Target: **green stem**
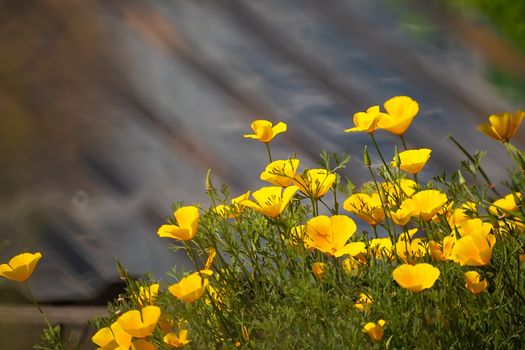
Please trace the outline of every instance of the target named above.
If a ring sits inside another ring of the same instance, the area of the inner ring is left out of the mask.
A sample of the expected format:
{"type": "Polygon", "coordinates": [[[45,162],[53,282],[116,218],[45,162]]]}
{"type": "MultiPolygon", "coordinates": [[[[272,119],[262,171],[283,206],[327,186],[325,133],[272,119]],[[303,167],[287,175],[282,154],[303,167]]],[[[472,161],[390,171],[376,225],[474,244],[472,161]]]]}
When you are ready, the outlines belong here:
{"type": "Polygon", "coordinates": [[[23,284],[24,284],[32,302],[35,305],[42,316],[44,320],[48,327],[48,328],[52,329],[51,323],[50,322],[45,314],[43,310],[37,302],[29,286],[27,281],[23,282],[23,284]]]}
{"type": "Polygon", "coordinates": [[[269,143],[265,143],[265,144],[267,151],[270,163],[272,162],[272,157],[270,148],[269,143]]]}
{"type": "Polygon", "coordinates": [[[407,150],[408,148],[403,135],[402,133],[401,135],[399,135],[400,138],[404,148],[404,150],[407,150]]]}
{"type": "Polygon", "coordinates": [[[371,133],[369,134],[375,147],[386,170],[391,179],[393,180],[394,178],[390,170],[389,166],[386,162],[384,158],[377,142],[373,133],[371,133]]]}
{"type": "MultiPolygon", "coordinates": [[[[395,236],[395,224],[392,219],[390,213],[389,209],[385,204],[385,202],[382,195],[381,196],[381,191],[380,187],[372,170],[371,167],[367,167],[370,173],[374,183],[381,202],[381,204],[385,217],[386,228],[390,239],[394,242],[394,240],[391,236],[395,236]],[[390,225],[390,221],[392,224],[392,229],[391,231],[390,225]]],[[[374,233],[376,234],[376,238],[377,238],[377,234],[376,229],[374,224],[374,233]]]]}
{"type": "MultiPolygon", "coordinates": [[[[479,164],[478,168],[480,172],[480,173],[489,187],[496,195],[500,197],[502,196],[495,188],[495,184],[490,180],[485,172],[481,166],[479,164]]],[[[449,135],[448,137],[462,152],[470,161],[475,163],[476,161],[469,153],[454,137],[449,135]]]]}

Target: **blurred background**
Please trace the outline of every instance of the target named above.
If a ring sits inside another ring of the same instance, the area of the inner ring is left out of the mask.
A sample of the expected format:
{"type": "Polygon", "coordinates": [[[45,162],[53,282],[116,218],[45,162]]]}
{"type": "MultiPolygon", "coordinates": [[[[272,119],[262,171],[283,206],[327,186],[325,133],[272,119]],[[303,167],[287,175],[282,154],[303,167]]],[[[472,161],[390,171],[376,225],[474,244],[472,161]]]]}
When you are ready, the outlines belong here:
{"type": "MultiPolygon", "coordinates": [[[[493,113],[525,108],[525,2],[504,0],[449,0],[435,1],[399,0],[278,0],[120,1],[0,0],[0,242],[9,242],[0,251],[2,264],[21,251],[42,251],[43,257],[30,281],[35,297],[42,302],[52,321],[64,325],[66,337],[72,334],[88,344],[92,333],[84,324],[90,317],[106,314],[104,305],[122,289],[115,266],[115,257],[136,277],[150,271],[160,279],[174,265],[183,270],[189,264],[167,248],[169,242],[156,236],[156,229],[171,215],[170,204],[179,201],[208,205],[203,186],[207,169],[212,169],[214,184],[226,183],[234,196],[262,185],[258,178],[267,161],[263,144],[243,138],[254,118],[287,122],[289,131],[271,143],[275,159],[297,155],[303,167],[315,166],[321,150],[354,155],[344,173],[358,186],[368,178],[361,162],[362,147],[370,142],[367,134],[346,134],[342,131],[353,126],[352,115],[397,95],[408,95],[420,103],[420,113],[405,136],[410,147],[428,147],[434,151],[423,181],[443,171],[455,171],[464,157],[445,136],[452,134],[470,151],[488,150],[484,169],[501,190],[508,164],[503,147],[475,129],[493,113]]],[[[0,348],[28,349],[37,341],[43,322],[28,302],[21,285],[3,279],[0,283],[0,348]]],[[[388,153],[399,140],[385,132],[377,135],[388,153]]],[[[518,147],[525,142],[522,131],[515,139],[518,147]]]]}

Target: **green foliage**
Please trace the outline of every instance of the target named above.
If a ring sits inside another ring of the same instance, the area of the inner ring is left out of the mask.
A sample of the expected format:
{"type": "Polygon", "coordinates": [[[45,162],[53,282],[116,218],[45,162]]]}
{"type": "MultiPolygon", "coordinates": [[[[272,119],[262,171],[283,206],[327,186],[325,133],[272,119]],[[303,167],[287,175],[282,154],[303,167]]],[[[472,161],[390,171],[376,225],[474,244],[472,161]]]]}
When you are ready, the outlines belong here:
{"type": "Polygon", "coordinates": [[[40,343],[34,346],[34,349],[41,350],[66,350],[62,342],[61,333],[61,329],[59,325],[56,326],[45,328],[42,333],[40,343]]]}
{"type": "MultiPolygon", "coordinates": [[[[301,190],[281,209],[280,187],[271,189],[275,196],[263,201],[259,199],[264,187],[254,196],[258,205],[241,195],[232,200],[228,186],[214,187],[209,171],[206,181],[206,191],[210,200],[210,208],[184,207],[182,203],[174,204],[175,218],[168,219],[175,244],[170,247],[176,251],[184,250],[195,269],[188,273],[173,268],[166,281],[157,282],[150,275],[135,281],[117,261],[117,271],[127,285],[126,292],[108,306],[109,317],[94,320],[92,325],[99,330],[117,324],[123,328],[127,323],[123,314],[154,304],[162,314],[145,337],[155,348],[169,348],[164,337],[188,331],[188,349],[363,349],[384,348],[389,349],[426,348],[455,349],[520,348],[525,342],[525,215],[522,202],[525,191],[524,158],[521,152],[505,140],[504,144],[515,165],[510,170],[506,197],[499,193],[483,169],[484,152],[469,153],[456,139],[449,137],[466,157],[459,170],[451,175],[443,174],[426,183],[419,183],[417,175],[423,165],[415,170],[402,162],[421,162],[420,158],[403,160],[396,149],[396,166],[386,162],[377,143],[372,140],[382,162],[379,167],[367,163],[371,179],[358,190],[338,173],[348,164],[349,155],[321,154],[321,170],[316,169],[311,185],[320,187],[329,176],[333,181],[330,189],[317,197],[305,186],[304,170],[299,180],[283,170],[275,174],[294,178],[294,186],[285,190],[301,190]],[[274,207],[277,202],[281,210],[275,216],[261,207],[274,207]],[[159,293],[145,295],[144,291],[159,283],[159,293]],[[359,229],[344,211],[352,213],[359,223],[359,229]],[[323,205],[327,215],[319,214],[319,202],[323,205]],[[198,220],[196,235],[188,235],[198,220]]],[[[59,348],[60,331],[58,327],[45,330],[40,349],[59,348]]]]}

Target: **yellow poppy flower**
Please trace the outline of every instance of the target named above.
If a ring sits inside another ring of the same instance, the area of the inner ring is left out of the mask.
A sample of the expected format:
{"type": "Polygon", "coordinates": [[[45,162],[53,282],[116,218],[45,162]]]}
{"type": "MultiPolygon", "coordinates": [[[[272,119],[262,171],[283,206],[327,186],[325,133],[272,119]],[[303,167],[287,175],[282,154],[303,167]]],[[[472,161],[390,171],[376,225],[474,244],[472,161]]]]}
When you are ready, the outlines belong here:
{"type": "Polygon", "coordinates": [[[226,219],[231,218],[235,218],[235,215],[233,214],[233,210],[230,205],[220,204],[210,209],[213,210],[211,211],[215,213],[220,217],[226,219]]]}
{"type": "Polygon", "coordinates": [[[179,348],[182,347],[190,342],[187,337],[188,332],[189,331],[185,329],[181,329],[178,333],[171,332],[167,334],[163,337],[163,342],[171,347],[175,348],[179,348]]]}
{"type": "Polygon", "coordinates": [[[16,256],[10,259],[9,263],[0,265],[0,276],[7,278],[7,279],[19,282],[25,282],[32,274],[38,262],[42,257],[42,253],[38,252],[36,253],[23,253],[16,256]]]}
{"type": "Polygon", "coordinates": [[[520,234],[524,232],[525,230],[525,222],[524,222],[520,219],[516,217],[511,217],[513,218],[502,219],[504,220],[498,220],[498,228],[499,226],[498,232],[500,235],[505,236],[520,234]]]}
{"type": "Polygon", "coordinates": [[[292,158],[287,160],[277,160],[270,163],[266,168],[260,175],[260,179],[264,181],[269,182],[276,186],[286,187],[292,184],[297,170],[299,165],[300,161],[297,159],[292,158]]]}
{"type": "Polygon", "coordinates": [[[508,212],[513,212],[518,210],[518,205],[515,200],[521,201],[521,193],[517,192],[516,193],[512,193],[505,196],[493,202],[489,208],[489,212],[494,215],[499,216],[509,216],[508,212]]]}
{"type": "Polygon", "coordinates": [[[404,171],[412,174],[416,174],[420,172],[430,157],[431,150],[426,148],[411,150],[407,150],[399,153],[400,164],[396,163],[395,159],[390,163],[394,166],[399,168],[404,171]]]}
{"type": "Polygon", "coordinates": [[[466,282],[465,286],[467,290],[469,290],[472,294],[477,295],[481,293],[487,289],[488,285],[488,281],[484,280],[481,280],[481,277],[478,272],[474,271],[469,271],[464,273],[465,278],[466,282]]]}
{"type": "Polygon", "coordinates": [[[294,245],[303,242],[306,234],[306,225],[299,225],[292,227],[290,230],[290,243],[294,245]]]}
{"type": "Polygon", "coordinates": [[[353,119],[355,127],[344,130],[346,132],[362,132],[373,133],[378,127],[379,120],[387,114],[380,112],[380,106],[373,106],[368,108],[366,112],[358,112],[354,114],[353,119]]]}
{"type": "Polygon", "coordinates": [[[152,333],[156,327],[161,314],[160,308],[156,306],[146,306],[139,311],[137,310],[130,310],[119,317],[117,321],[124,331],[137,338],[144,338],[152,334],[152,333]]]}
{"type": "Polygon", "coordinates": [[[419,106],[416,101],[407,96],[396,96],[386,101],[384,105],[386,112],[386,116],[380,119],[378,127],[397,135],[401,135],[408,129],[419,110],[419,106]]]}
{"type": "Polygon", "coordinates": [[[398,210],[394,211],[390,211],[390,214],[392,219],[395,224],[401,226],[405,226],[409,221],[410,220],[415,209],[412,201],[408,201],[404,200],[402,204],[398,210]]]}
{"type": "Polygon", "coordinates": [[[287,131],[287,125],[282,122],[277,123],[274,127],[270,121],[264,120],[256,120],[251,123],[251,127],[255,134],[245,134],[244,137],[249,138],[256,139],[264,143],[268,143],[278,134],[287,131]]]}
{"type": "Polygon", "coordinates": [[[384,326],[386,322],[386,321],[382,320],[379,320],[377,324],[372,322],[367,323],[363,328],[362,331],[370,336],[370,338],[376,342],[378,342],[382,339],[383,335],[384,326]]]}
{"type": "Polygon", "coordinates": [[[516,110],[512,115],[510,112],[506,112],[499,114],[494,114],[489,116],[489,123],[485,123],[481,125],[479,125],[478,129],[490,137],[498,141],[503,142],[507,142],[514,136],[522,121],[525,116],[525,111],[516,110]]]}
{"type": "Polygon", "coordinates": [[[142,286],[139,287],[139,292],[138,297],[137,299],[140,306],[151,305],[153,305],[156,297],[157,297],[160,285],[156,283],[146,287],[142,286]]]}
{"type": "Polygon", "coordinates": [[[123,349],[127,349],[131,346],[132,340],[132,335],[128,333],[120,326],[118,322],[114,322],[110,327],[106,327],[99,330],[97,332],[92,338],[92,342],[101,347],[96,350],[123,349]]]}
{"type": "Polygon", "coordinates": [[[177,225],[162,225],[158,230],[158,235],[161,237],[166,237],[175,239],[180,240],[191,240],[195,235],[197,231],[199,215],[197,207],[193,206],[185,206],[178,209],[174,212],[174,216],[177,222],[177,225]]]}
{"type": "Polygon", "coordinates": [[[371,225],[376,225],[380,222],[385,218],[384,210],[383,210],[380,196],[376,192],[371,195],[363,193],[356,193],[347,198],[343,204],[343,208],[348,211],[356,215],[371,225]]]}
{"type": "Polygon", "coordinates": [[[423,244],[422,239],[417,238],[410,241],[404,240],[399,240],[396,244],[396,251],[398,256],[403,262],[408,263],[413,263],[414,258],[418,258],[426,255],[427,250],[423,244]]]}
{"type": "Polygon", "coordinates": [[[362,266],[366,265],[366,261],[364,255],[365,254],[360,254],[355,257],[348,257],[343,260],[342,263],[343,270],[348,274],[355,277],[360,275],[360,270],[362,266]]]}
{"type": "Polygon", "coordinates": [[[336,179],[336,175],[334,173],[330,173],[325,169],[309,169],[302,174],[296,175],[293,181],[300,191],[304,193],[307,196],[312,198],[317,199],[321,197],[329,191],[332,185],[336,179]]]}
{"type": "Polygon", "coordinates": [[[471,232],[456,241],[452,249],[450,258],[461,265],[474,266],[483,266],[488,264],[491,258],[494,245],[496,241],[496,237],[492,234],[487,234],[483,229],[475,232],[471,232]]]}
{"type": "Polygon", "coordinates": [[[480,233],[485,236],[489,234],[493,229],[493,225],[489,223],[481,221],[483,220],[476,218],[467,220],[456,226],[456,228],[461,237],[469,235],[473,233],[480,233]]]}
{"type": "Polygon", "coordinates": [[[414,194],[414,195],[410,198],[405,201],[411,201],[414,209],[412,213],[413,216],[421,216],[422,219],[426,221],[431,221],[434,216],[446,203],[448,199],[446,195],[436,190],[424,190],[414,194]]]}
{"type": "Polygon", "coordinates": [[[232,219],[237,217],[242,211],[243,207],[240,203],[244,201],[249,199],[250,191],[247,191],[246,193],[239,195],[241,196],[236,197],[231,200],[231,205],[221,204],[214,207],[211,210],[215,213],[222,218],[227,219],[232,219]]]}
{"type": "Polygon", "coordinates": [[[443,237],[442,243],[435,242],[434,240],[429,241],[429,251],[432,258],[438,261],[444,261],[448,259],[452,259],[451,253],[452,249],[455,244],[457,240],[454,234],[443,237]]]}
{"type": "Polygon", "coordinates": [[[179,299],[186,302],[193,302],[201,298],[204,293],[209,285],[209,281],[207,277],[211,276],[214,273],[210,270],[200,270],[189,275],[183,278],[178,282],[168,287],[168,291],[173,295],[179,299]]]}
{"type": "Polygon", "coordinates": [[[392,253],[393,249],[393,244],[390,238],[376,238],[369,241],[368,252],[377,259],[386,258],[384,259],[390,260],[394,258],[392,253]]]}
{"type": "Polygon", "coordinates": [[[427,263],[422,263],[414,265],[404,264],[397,267],[392,273],[394,280],[402,287],[416,293],[420,292],[426,289],[431,288],[439,277],[440,273],[439,269],[427,263]]]}
{"type": "Polygon", "coordinates": [[[404,200],[410,197],[415,193],[417,188],[417,184],[413,180],[404,178],[405,179],[400,179],[394,183],[388,182],[382,183],[382,189],[383,197],[386,197],[386,202],[392,205],[396,205],[400,203],[404,200]]]}
{"type": "Polygon", "coordinates": [[[461,223],[471,219],[468,215],[468,211],[469,212],[477,213],[477,204],[473,202],[466,202],[459,207],[451,211],[447,216],[447,220],[451,228],[461,224],[461,223]]]}
{"type": "Polygon", "coordinates": [[[296,186],[289,186],[283,190],[281,186],[267,186],[255,191],[252,195],[257,203],[250,200],[246,200],[239,203],[241,205],[251,208],[260,212],[264,215],[273,218],[277,217],[282,213],[289,203],[298,189],[296,186]]]}
{"type": "Polygon", "coordinates": [[[363,293],[360,293],[359,297],[354,304],[354,307],[358,309],[359,311],[364,312],[368,311],[373,303],[373,301],[371,297],[363,293]]]}
{"type": "Polygon", "coordinates": [[[409,230],[398,235],[398,242],[402,241],[406,241],[409,242],[413,239],[414,235],[418,232],[418,228],[412,228],[414,229],[409,229],[409,230]]]}
{"type": "Polygon", "coordinates": [[[320,262],[316,262],[312,264],[312,271],[317,280],[322,280],[325,274],[327,267],[328,266],[324,263],[320,262]]]}
{"type": "Polygon", "coordinates": [[[366,252],[364,242],[357,242],[347,243],[348,239],[355,233],[357,227],[354,221],[349,217],[342,215],[336,215],[329,217],[324,215],[320,215],[309,220],[306,225],[306,231],[305,242],[307,247],[317,249],[323,252],[336,257],[342,256],[346,254],[353,256],[366,252]]]}

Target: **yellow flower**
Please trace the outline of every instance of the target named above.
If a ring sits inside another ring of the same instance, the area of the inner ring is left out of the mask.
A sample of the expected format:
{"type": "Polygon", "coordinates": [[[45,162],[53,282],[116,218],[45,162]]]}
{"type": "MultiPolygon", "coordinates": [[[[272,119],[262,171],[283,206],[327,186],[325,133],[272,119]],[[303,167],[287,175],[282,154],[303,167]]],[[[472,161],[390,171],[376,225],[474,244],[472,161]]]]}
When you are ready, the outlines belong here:
{"type": "Polygon", "coordinates": [[[298,188],[295,186],[290,186],[282,190],[282,187],[278,186],[270,186],[266,187],[263,187],[252,194],[257,203],[250,200],[246,200],[239,203],[240,204],[261,212],[263,215],[274,218],[279,216],[284,210],[294,195],[298,188]]]}
{"type": "Polygon", "coordinates": [[[424,190],[414,194],[414,195],[410,198],[405,201],[411,201],[414,209],[412,213],[413,216],[421,216],[423,220],[430,221],[442,207],[446,204],[447,200],[447,196],[443,193],[436,190],[424,190]]]}
{"type": "Polygon", "coordinates": [[[342,215],[335,215],[331,217],[321,215],[311,219],[307,222],[306,229],[305,243],[310,248],[314,248],[331,255],[338,257],[347,254],[353,256],[366,252],[364,242],[358,242],[346,243],[351,236],[355,233],[357,227],[354,221],[349,217],[342,215]]]}
{"type": "Polygon", "coordinates": [[[488,281],[484,280],[480,280],[480,276],[478,272],[474,271],[469,271],[464,273],[466,282],[465,286],[472,294],[477,295],[481,293],[487,289],[488,285],[488,281]]]}
{"type": "Polygon", "coordinates": [[[416,238],[411,241],[405,240],[399,240],[396,244],[396,251],[399,257],[402,261],[406,263],[413,262],[413,259],[426,255],[427,250],[423,244],[422,240],[420,238],[416,238]]]}
{"type": "Polygon", "coordinates": [[[325,263],[320,262],[316,262],[312,264],[312,271],[314,275],[318,280],[322,280],[326,271],[327,267],[325,263]]]}
{"type": "Polygon", "coordinates": [[[374,238],[369,243],[368,252],[372,255],[377,259],[386,258],[384,259],[390,260],[394,258],[392,253],[393,247],[392,241],[388,238],[374,238]]]}
{"type": "Polygon", "coordinates": [[[0,265],[0,276],[4,277],[10,280],[21,282],[25,282],[29,278],[33,272],[38,262],[42,257],[41,252],[35,253],[23,253],[16,256],[10,259],[9,263],[0,265]]]}
{"type": "Polygon", "coordinates": [[[364,255],[365,254],[359,254],[358,256],[345,258],[342,262],[342,266],[345,272],[351,276],[359,276],[361,271],[360,270],[362,266],[366,265],[366,261],[364,255]]]}
{"type": "Polygon", "coordinates": [[[161,312],[160,308],[156,306],[146,306],[139,311],[137,310],[130,310],[119,317],[117,321],[119,325],[124,331],[137,338],[145,338],[152,334],[157,325],[161,312]]]}
{"type": "Polygon", "coordinates": [[[164,343],[170,346],[170,347],[177,348],[182,347],[190,342],[191,341],[187,339],[188,330],[184,329],[180,329],[178,334],[171,332],[165,335],[163,338],[164,343]]]}
{"type": "Polygon", "coordinates": [[[406,199],[410,197],[415,193],[417,188],[417,184],[413,180],[404,178],[406,179],[399,179],[396,183],[388,182],[382,183],[382,192],[386,198],[386,202],[392,205],[396,205],[406,199]]]}
{"type": "Polygon", "coordinates": [[[397,211],[390,211],[390,214],[392,219],[395,224],[401,226],[405,226],[411,218],[412,214],[415,210],[414,206],[413,201],[408,200],[405,200],[397,211]]]}
{"type": "Polygon", "coordinates": [[[176,297],[181,300],[187,302],[193,302],[201,298],[204,293],[209,285],[209,281],[207,277],[211,276],[213,272],[210,270],[200,270],[189,275],[183,278],[178,282],[168,287],[168,291],[176,297]]]}
{"type": "Polygon", "coordinates": [[[498,225],[499,229],[498,231],[500,235],[507,236],[511,235],[520,234],[524,232],[525,228],[525,222],[524,222],[520,219],[516,217],[500,220],[498,220],[498,225]]]}
{"type": "Polygon", "coordinates": [[[231,206],[229,205],[221,204],[214,207],[211,210],[215,213],[222,218],[227,219],[232,219],[237,217],[242,211],[244,207],[240,205],[243,201],[248,200],[250,194],[250,190],[245,193],[240,195],[241,196],[236,197],[231,200],[231,206]]]}
{"type": "Polygon", "coordinates": [[[386,322],[386,321],[380,319],[377,324],[372,322],[367,323],[363,328],[362,331],[370,336],[370,338],[376,342],[378,342],[382,339],[383,335],[383,329],[386,322]]]}
{"type": "Polygon", "coordinates": [[[287,160],[277,160],[270,163],[266,168],[260,175],[260,179],[271,183],[276,186],[286,187],[292,184],[300,161],[297,159],[292,158],[287,160]]]}
{"type": "Polygon", "coordinates": [[[106,327],[99,330],[92,338],[92,342],[99,346],[101,350],[123,349],[127,349],[131,346],[132,340],[132,335],[128,333],[120,326],[118,322],[114,322],[110,327],[106,327]]]}
{"type": "Polygon", "coordinates": [[[456,241],[452,249],[450,258],[461,265],[474,266],[480,266],[487,265],[490,261],[494,245],[496,241],[496,237],[492,234],[487,234],[485,230],[480,230],[473,232],[469,232],[469,234],[464,236],[456,241]]]}
{"type": "Polygon", "coordinates": [[[454,233],[450,235],[445,236],[441,244],[434,241],[433,240],[429,241],[429,248],[430,254],[432,258],[438,261],[444,261],[452,258],[451,255],[452,249],[457,241],[454,233]]]}
{"type": "Polygon", "coordinates": [[[368,311],[373,302],[372,298],[367,295],[363,293],[360,293],[359,297],[355,303],[354,302],[354,307],[358,309],[359,311],[363,312],[368,311]]]}
{"type": "Polygon", "coordinates": [[[399,153],[399,159],[401,164],[397,164],[395,159],[390,163],[394,166],[399,168],[404,171],[412,174],[416,174],[420,172],[430,157],[431,150],[426,148],[411,150],[407,150],[399,153]]]}
{"type": "Polygon", "coordinates": [[[494,215],[499,216],[509,216],[508,212],[513,212],[518,210],[518,205],[515,200],[521,201],[521,193],[517,192],[516,193],[512,193],[505,196],[493,202],[493,203],[489,208],[489,212],[494,215]]]}
{"type": "Polygon", "coordinates": [[[453,228],[458,225],[470,219],[469,212],[477,213],[477,204],[473,202],[466,202],[459,207],[455,209],[447,216],[447,220],[451,228],[453,228]]]}
{"type": "Polygon", "coordinates": [[[363,193],[356,193],[347,198],[343,204],[343,208],[348,211],[355,214],[366,222],[371,225],[376,225],[383,220],[385,216],[380,197],[377,193],[373,193],[371,196],[367,194],[363,193]]]}
{"type": "Polygon", "coordinates": [[[409,97],[405,96],[396,96],[386,101],[384,105],[387,115],[379,120],[379,128],[383,129],[397,135],[403,134],[409,127],[419,110],[419,106],[417,102],[409,97]]]}
{"type": "Polygon", "coordinates": [[[381,118],[383,118],[387,114],[380,112],[380,106],[373,106],[368,108],[366,112],[358,112],[354,114],[353,119],[355,127],[349,129],[343,130],[346,132],[363,132],[372,133],[378,128],[378,124],[381,118]]]}
{"type": "Polygon", "coordinates": [[[230,205],[220,204],[212,208],[212,211],[218,215],[220,217],[226,219],[231,218],[235,218],[235,215],[233,214],[233,210],[230,205]]]}
{"type": "Polygon", "coordinates": [[[480,233],[485,236],[489,234],[493,229],[492,224],[483,221],[480,219],[476,218],[467,220],[456,226],[456,228],[461,237],[469,235],[473,233],[480,233]]]}
{"type": "Polygon", "coordinates": [[[251,127],[255,134],[245,134],[244,137],[249,138],[256,139],[264,143],[268,143],[278,134],[287,131],[287,125],[282,122],[277,123],[274,127],[270,121],[264,120],[256,120],[251,123],[251,127]]]}
{"type": "Polygon", "coordinates": [[[336,179],[336,174],[330,173],[325,169],[309,169],[294,178],[294,183],[298,188],[302,192],[307,196],[316,199],[322,197],[325,193],[329,191],[332,185],[336,179]]]}
{"type": "Polygon", "coordinates": [[[306,225],[299,225],[292,227],[290,230],[290,243],[294,245],[304,241],[304,238],[306,234],[306,225]]]}
{"type": "Polygon", "coordinates": [[[525,116],[525,111],[516,110],[513,115],[509,112],[505,112],[500,114],[494,114],[489,116],[489,123],[485,123],[479,126],[478,129],[490,137],[498,141],[503,142],[507,142],[514,136],[522,121],[525,116]]]}
{"type": "Polygon", "coordinates": [[[174,216],[177,222],[177,225],[162,225],[158,230],[158,235],[161,237],[166,237],[175,239],[180,240],[191,240],[195,235],[197,231],[199,215],[197,207],[193,206],[186,206],[178,209],[174,212],[174,216]]]}
{"type": "Polygon", "coordinates": [[[156,283],[147,287],[141,286],[140,285],[138,297],[138,302],[140,306],[151,305],[153,305],[154,302],[159,290],[160,285],[156,283]]]}
{"type": "Polygon", "coordinates": [[[413,265],[405,264],[399,266],[393,271],[392,275],[394,279],[400,286],[413,292],[420,292],[425,289],[431,288],[439,277],[440,273],[439,269],[427,263],[413,265]]]}

